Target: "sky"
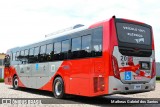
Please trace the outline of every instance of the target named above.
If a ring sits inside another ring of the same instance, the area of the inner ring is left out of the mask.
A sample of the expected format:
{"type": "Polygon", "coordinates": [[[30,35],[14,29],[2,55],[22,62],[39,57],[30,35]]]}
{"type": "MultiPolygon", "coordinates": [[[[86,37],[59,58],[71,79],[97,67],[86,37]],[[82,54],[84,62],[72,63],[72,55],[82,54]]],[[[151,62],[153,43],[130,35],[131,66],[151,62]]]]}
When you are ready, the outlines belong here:
{"type": "Polygon", "coordinates": [[[152,26],[154,35],[155,47],[156,61],[160,62],[160,35],[159,37],[160,31],[160,5],[159,7],[160,1],[158,0],[0,0],[0,53],[5,53],[9,49],[14,47],[21,46],[32,43],[44,39],[46,35],[56,31],[62,29],[78,24],[82,24],[87,25],[92,24],[99,21],[105,20],[110,18],[114,15],[119,18],[123,18],[135,20],[146,23],[152,26]]]}

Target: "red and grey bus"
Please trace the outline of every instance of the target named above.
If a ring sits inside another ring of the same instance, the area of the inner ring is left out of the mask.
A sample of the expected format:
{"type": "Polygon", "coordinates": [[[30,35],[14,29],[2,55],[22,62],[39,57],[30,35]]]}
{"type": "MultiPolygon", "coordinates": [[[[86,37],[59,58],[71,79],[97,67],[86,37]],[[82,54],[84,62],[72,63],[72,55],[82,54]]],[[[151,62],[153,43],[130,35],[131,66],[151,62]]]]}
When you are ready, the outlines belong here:
{"type": "Polygon", "coordinates": [[[74,26],[72,30],[70,30],[55,34],[46,38],[43,40],[29,45],[13,48],[8,50],[6,54],[5,63],[4,75],[5,79],[5,84],[12,85],[14,89],[18,89],[20,87],[30,88],[42,90],[52,91],[56,98],[63,98],[67,94],[94,97],[92,96],[97,96],[110,94],[133,93],[150,91],[155,90],[155,79],[156,75],[155,64],[155,54],[152,27],[145,23],[132,20],[120,18],[112,17],[112,18],[93,24],[89,26],[74,26]]]}

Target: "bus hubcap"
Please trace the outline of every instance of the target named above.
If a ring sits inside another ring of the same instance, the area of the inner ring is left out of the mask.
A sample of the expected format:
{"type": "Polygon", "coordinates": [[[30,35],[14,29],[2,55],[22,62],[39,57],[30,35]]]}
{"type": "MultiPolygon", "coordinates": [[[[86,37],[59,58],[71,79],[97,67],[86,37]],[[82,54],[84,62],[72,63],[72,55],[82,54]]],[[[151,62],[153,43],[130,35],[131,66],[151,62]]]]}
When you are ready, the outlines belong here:
{"type": "Polygon", "coordinates": [[[18,81],[17,77],[14,81],[14,84],[15,88],[18,87],[18,81]]]}
{"type": "Polygon", "coordinates": [[[55,87],[55,91],[57,96],[58,95],[59,96],[62,92],[62,86],[61,82],[57,81],[59,82],[56,82],[55,87]]]}

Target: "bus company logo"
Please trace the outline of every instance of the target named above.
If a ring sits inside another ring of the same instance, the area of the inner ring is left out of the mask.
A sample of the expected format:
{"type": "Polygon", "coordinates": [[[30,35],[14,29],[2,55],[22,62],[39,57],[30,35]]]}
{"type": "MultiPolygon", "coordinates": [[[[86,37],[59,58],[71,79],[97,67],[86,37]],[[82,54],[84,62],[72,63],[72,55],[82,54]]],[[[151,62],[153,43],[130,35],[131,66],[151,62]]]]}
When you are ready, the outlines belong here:
{"type": "Polygon", "coordinates": [[[2,99],[2,104],[12,104],[11,101],[11,99],[2,99]]]}
{"type": "Polygon", "coordinates": [[[140,39],[135,39],[137,43],[143,42],[144,44],[144,38],[138,38],[140,39]]]}

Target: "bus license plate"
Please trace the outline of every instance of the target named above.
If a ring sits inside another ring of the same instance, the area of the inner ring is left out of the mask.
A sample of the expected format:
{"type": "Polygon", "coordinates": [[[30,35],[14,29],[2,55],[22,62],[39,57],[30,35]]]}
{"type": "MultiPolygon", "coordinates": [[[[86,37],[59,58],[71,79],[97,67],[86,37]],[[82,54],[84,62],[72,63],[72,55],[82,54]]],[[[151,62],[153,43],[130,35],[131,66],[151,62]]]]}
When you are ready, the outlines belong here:
{"type": "Polygon", "coordinates": [[[135,86],[134,84],[134,89],[137,90],[141,89],[141,85],[137,84],[135,86]]]}

